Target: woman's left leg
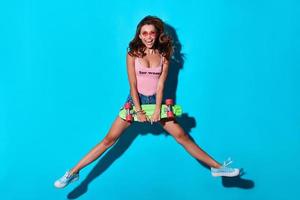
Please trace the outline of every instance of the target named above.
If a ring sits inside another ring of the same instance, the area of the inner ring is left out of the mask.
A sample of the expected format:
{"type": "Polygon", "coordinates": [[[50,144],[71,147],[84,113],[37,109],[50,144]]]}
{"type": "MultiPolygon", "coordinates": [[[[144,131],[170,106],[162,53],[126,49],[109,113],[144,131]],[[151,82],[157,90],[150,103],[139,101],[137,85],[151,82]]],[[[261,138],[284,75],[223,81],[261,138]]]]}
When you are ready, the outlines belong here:
{"type": "Polygon", "coordinates": [[[192,156],[201,161],[210,167],[216,168],[220,168],[222,164],[220,164],[211,157],[203,150],[196,144],[195,144],[189,136],[182,128],[178,123],[172,120],[173,121],[167,121],[161,120],[160,122],[165,130],[175,138],[177,142],[183,146],[192,156]]]}

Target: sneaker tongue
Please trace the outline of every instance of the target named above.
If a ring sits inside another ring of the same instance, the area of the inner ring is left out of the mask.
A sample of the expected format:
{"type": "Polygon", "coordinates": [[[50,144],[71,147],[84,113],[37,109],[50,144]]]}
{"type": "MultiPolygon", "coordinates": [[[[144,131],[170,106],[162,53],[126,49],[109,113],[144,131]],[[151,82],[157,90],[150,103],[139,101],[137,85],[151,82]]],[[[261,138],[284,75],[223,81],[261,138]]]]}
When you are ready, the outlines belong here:
{"type": "Polygon", "coordinates": [[[68,178],[71,176],[70,172],[68,172],[70,171],[66,172],[65,177],[68,178]]]}

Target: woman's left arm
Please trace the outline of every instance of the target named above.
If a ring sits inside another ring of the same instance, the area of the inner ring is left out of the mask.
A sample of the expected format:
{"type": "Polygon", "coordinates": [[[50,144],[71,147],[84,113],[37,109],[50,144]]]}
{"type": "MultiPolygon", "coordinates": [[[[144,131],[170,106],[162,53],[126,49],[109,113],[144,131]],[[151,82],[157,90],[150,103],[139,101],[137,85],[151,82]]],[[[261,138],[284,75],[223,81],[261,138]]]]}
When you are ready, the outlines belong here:
{"type": "Polygon", "coordinates": [[[160,115],[162,102],[164,87],[166,79],[168,74],[169,62],[167,59],[163,58],[163,61],[162,72],[159,79],[156,94],[156,102],[155,111],[153,115],[152,116],[152,122],[156,122],[160,120],[160,115]]]}

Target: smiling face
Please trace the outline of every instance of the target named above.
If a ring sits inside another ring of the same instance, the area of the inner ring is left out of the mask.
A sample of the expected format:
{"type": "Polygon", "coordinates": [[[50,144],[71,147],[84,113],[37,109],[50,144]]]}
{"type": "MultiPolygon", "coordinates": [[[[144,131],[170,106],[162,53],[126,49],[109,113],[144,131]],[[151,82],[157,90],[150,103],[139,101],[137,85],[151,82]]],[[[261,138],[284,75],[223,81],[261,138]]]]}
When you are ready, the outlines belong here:
{"type": "Polygon", "coordinates": [[[149,49],[153,48],[155,42],[157,37],[157,31],[154,25],[148,24],[142,26],[140,32],[139,37],[144,45],[149,49]]]}

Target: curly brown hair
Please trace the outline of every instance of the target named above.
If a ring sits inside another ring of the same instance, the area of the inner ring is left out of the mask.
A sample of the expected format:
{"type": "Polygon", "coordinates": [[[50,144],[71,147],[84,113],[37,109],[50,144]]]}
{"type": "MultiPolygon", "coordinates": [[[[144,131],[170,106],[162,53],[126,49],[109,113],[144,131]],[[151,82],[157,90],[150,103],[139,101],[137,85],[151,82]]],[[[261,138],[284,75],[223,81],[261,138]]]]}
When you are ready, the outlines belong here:
{"type": "Polygon", "coordinates": [[[164,32],[164,25],[163,21],[159,18],[154,16],[146,16],[138,23],[136,31],[135,36],[131,42],[130,41],[128,51],[129,55],[137,57],[142,57],[146,55],[144,51],[145,51],[146,48],[139,37],[140,32],[143,25],[153,25],[156,29],[158,37],[157,37],[155,42],[154,45],[154,49],[157,49],[162,56],[163,56],[168,60],[169,60],[173,51],[172,38],[164,32]]]}

